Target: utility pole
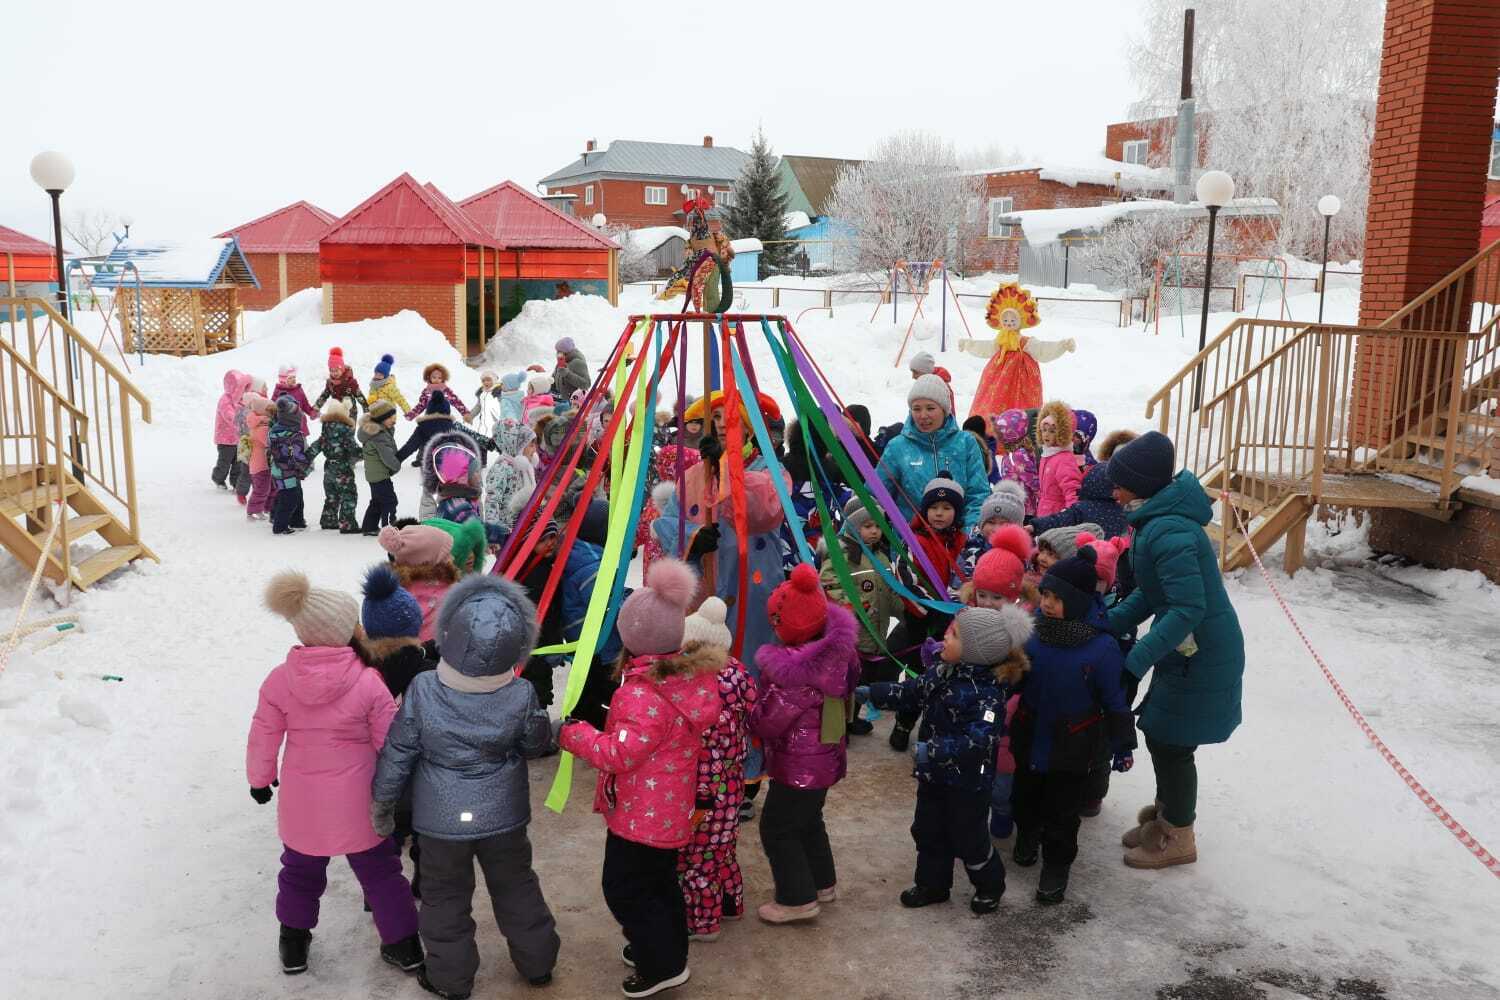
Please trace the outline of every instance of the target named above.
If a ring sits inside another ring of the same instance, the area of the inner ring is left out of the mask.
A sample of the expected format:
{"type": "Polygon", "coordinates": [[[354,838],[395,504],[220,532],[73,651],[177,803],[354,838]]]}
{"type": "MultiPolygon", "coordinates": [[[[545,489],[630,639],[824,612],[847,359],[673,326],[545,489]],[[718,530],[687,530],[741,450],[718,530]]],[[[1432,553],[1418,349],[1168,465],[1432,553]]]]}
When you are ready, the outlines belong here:
{"type": "Polygon", "coordinates": [[[1193,195],[1192,171],[1196,161],[1197,145],[1195,131],[1195,101],[1193,96],[1192,75],[1195,12],[1192,7],[1184,10],[1183,35],[1183,54],[1179,103],[1173,148],[1174,178],[1174,201],[1179,204],[1189,204],[1193,195]]]}

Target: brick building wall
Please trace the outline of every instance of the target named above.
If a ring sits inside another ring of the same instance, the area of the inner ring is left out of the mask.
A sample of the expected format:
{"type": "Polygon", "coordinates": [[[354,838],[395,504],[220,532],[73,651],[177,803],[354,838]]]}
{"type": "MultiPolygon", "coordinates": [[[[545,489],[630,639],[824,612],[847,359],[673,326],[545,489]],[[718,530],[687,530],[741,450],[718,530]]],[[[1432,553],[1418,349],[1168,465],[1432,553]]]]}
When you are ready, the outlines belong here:
{"type": "Polygon", "coordinates": [[[247,252],[245,256],[260,283],[260,288],[241,288],[238,293],[242,308],[250,310],[268,310],[275,306],[281,299],[279,284],[279,272],[278,253],[255,253],[247,252]]]}
{"type": "Polygon", "coordinates": [[[339,323],[391,316],[404,309],[415,310],[433,327],[443,333],[456,347],[463,348],[459,339],[456,290],[461,291],[462,286],[447,284],[428,285],[389,283],[331,283],[325,287],[325,294],[332,302],[327,314],[330,322],[339,323]]]}
{"type": "MultiPolygon", "coordinates": [[[[577,195],[573,205],[578,218],[587,222],[596,213],[603,212],[610,223],[631,228],[682,225],[683,221],[680,210],[684,197],[680,191],[683,181],[665,181],[603,179],[581,184],[548,187],[549,193],[564,193],[577,195]],[[645,201],[646,186],[666,188],[666,204],[649,206],[645,201]],[[594,202],[588,205],[586,189],[591,186],[594,190],[594,202]]],[[[733,182],[701,180],[687,183],[703,192],[711,185],[717,191],[731,188],[733,182]]]]}
{"type": "Polygon", "coordinates": [[[963,265],[968,272],[987,271],[1014,273],[1019,267],[1019,234],[1009,238],[988,236],[988,206],[991,198],[1012,198],[1011,211],[1097,206],[1103,203],[1120,200],[1118,194],[1111,186],[1088,184],[1069,185],[1041,179],[1037,170],[992,173],[985,178],[985,193],[981,213],[982,235],[968,242],[963,265]]]}
{"type": "Polygon", "coordinates": [[[1410,511],[1388,510],[1374,512],[1368,537],[1371,548],[1377,552],[1402,554],[1425,565],[1479,571],[1493,580],[1500,581],[1500,510],[1471,503],[1465,506],[1447,523],[1423,517],[1410,511]]]}
{"type": "MultiPolygon", "coordinates": [[[[1104,154],[1109,159],[1124,160],[1124,144],[1128,141],[1148,140],[1147,165],[1151,167],[1167,167],[1172,165],[1172,149],[1176,126],[1176,117],[1161,118],[1115,123],[1107,126],[1104,154]]],[[[1202,166],[1207,156],[1207,114],[1197,114],[1195,118],[1198,146],[1198,166],[1202,166]]]]}
{"type": "Polygon", "coordinates": [[[319,262],[317,253],[289,253],[285,255],[286,277],[286,286],[284,290],[284,297],[290,296],[303,289],[320,287],[319,262]]]}

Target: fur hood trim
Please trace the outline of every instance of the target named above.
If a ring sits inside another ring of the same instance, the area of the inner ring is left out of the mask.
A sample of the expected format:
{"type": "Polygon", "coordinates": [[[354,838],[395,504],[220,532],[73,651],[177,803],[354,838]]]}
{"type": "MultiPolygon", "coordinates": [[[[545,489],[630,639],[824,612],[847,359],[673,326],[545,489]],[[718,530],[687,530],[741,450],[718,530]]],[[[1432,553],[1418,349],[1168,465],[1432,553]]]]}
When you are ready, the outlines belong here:
{"type": "Polygon", "coordinates": [[[716,674],[728,664],[729,652],[722,648],[694,641],[685,644],[679,652],[657,658],[649,671],[644,675],[654,683],[660,683],[670,678],[708,673],[716,674]]]}
{"type": "Polygon", "coordinates": [[[422,565],[392,564],[403,587],[419,582],[432,581],[440,583],[453,584],[459,580],[460,575],[451,556],[435,564],[422,565]]]}
{"type": "Polygon", "coordinates": [[[1019,682],[1030,669],[1030,661],[1022,649],[1018,648],[1013,648],[1010,654],[1002,661],[990,668],[999,682],[1013,686],[1019,682]]]}
{"type": "Polygon", "coordinates": [[[1053,418],[1060,432],[1060,447],[1071,450],[1076,421],[1073,410],[1060,400],[1053,400],[1044,404],[1037,414],[1036,422],[1038,443],[1040,443],[1041,425],[1049,417],[1053,418]]]}
{"type": "Polygon", "coordinates": [[[355,421],[350,415],[346,406],[337,400],[330,400],[323,410],[320,419],[325,425],[329,423],[338,423],[343,424],[351,428],[355,428],[355,421]]]}
{"type": "Polygon", "coordinates": [[[449,381],[450,373],[446,366],[440,363],[434,362],[425,366],[422,371],[422,381],[424,386],[430,384],[431,376],[434,372],[441,372],[441,382],[445,385],[449,381]]]}
{"type": "Polygon", "coordinates": [[[1106,463],[1116,450],[1138,436],[1134,431],[1122,429],[1110,432],[1096,448],[1096,454],[1100,464],[1106,463]]]}
{"type": "Polygon", "coordinates": [[[361,420],[357,429],[359,437],[362,443],[383,433],[394,433],[393,428],[386,427],[385,425],[366,418],[361,420]]]}
{"type": "Polygon", "coordinates": [[[827,610],[827,622],[822,635],[798,646],[784,646],[777,643],[766,643],[757,650],[756,659],[765,680],[786,688],[814,687],[827,697],[842,697],[848,694],[847,681],[851,658],[855,655],[855,645],[859,626],[851,612],[839,605],[830,603],[827,610]]]}
{"type": "Polygon", "coordinates": [[[417,636],[401,637],[390,637],[374,639],[361,635],[359,639],[359,645],[366,661],[371,665],[389,659],[404,648],[421,648],[422,643],[417,636]]]}

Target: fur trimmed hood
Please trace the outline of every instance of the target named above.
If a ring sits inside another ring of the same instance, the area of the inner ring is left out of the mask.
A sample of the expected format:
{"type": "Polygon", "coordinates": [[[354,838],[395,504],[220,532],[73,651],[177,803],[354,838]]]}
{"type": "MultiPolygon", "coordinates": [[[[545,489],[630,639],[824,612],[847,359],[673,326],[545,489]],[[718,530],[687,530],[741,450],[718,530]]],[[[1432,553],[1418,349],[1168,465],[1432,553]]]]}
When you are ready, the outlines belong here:
{"type": "Polygon", "coordinates": [[[812,687],[829,697],[842,697],[848,694],[848,676],[851,657],[855,656],[858,625],[852,613],[839,605],[830,603],[827,610],[827,620],[823,634],[814,639],[796,646],[785,646],[775,643],[763,644],[756,653],[756,661],[761,669],[763,680],[787,688],[812,687]]]}
{"type": "Polygon", "coordinates": [[[1016,685],[1030,669],[1030,661],[1021,647],[1017,647],[1012,650],[1004,660],[990,668],[996,678],[1000,683],[1012,686],[1016,685]]]}
{"type": "Polygon", "coordinates": [[[435,462],[441,451],[457,448],[471,458],[467,485],[475,489],[481,489],[483,480],[482,459],[479,447],[470,435],[456,427],[436,433],[425,443],[421,455],[421,472],[423,488],[430,493],[436,493],[439,485],[435,462]]]}
{"type": "Polygon", "coordinates": [[[728,664],[729,655],[726,649],[694,641],[686,643],[677,653],[656,657],[642,657],[627,661],[624,669],[629,670],[632,665],[647,659],[653,660],[650,668],[641,675],[653,683],[659,684],[671,678],[707,673],[716,674],[728,664]]]}
{"type": "Polygon", "coordinates": [[[1038,412],[1035,424],[1037,442],[1041,443],[1041,428],[1044,421],[1050,417],[1055,421],[1059,432],[1060,447],[1071,449],[1076,422],[1073,410],[1060,400],[1053,400],[1044,404],[1038,412]]]}
{"type": "Polygon", "coordinates": [[[400,563],[392,564],[402,586],[407,587],[415,583],[430,581],[442,584],[455,584],[461,577],[451,556],[436,563],[415,565],[400,563]]]}
{"type": "Polygon", "coordinates": [[[1133,431],[1123,429],[1114,431],[1104,437],[1096,451],[1099,464],[1107,463],[1116,450],[1139,436],[1133,431]]]}
{"type": "Polygon", "coordinates": [[[450,373],[446,366],[440,363],[434,362],[425,366],[422,371],[422,382],[424,387],[431,384],[431,377],[434,372],[441,372],[441,382],[445,385],[449,381],[450,373]]]}

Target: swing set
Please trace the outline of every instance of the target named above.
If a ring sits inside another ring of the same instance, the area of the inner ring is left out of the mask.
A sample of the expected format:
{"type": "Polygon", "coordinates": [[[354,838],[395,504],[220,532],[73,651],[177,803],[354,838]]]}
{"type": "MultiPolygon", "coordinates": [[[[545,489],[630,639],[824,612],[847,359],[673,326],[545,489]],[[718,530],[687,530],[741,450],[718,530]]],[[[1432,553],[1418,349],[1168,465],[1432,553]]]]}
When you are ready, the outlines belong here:
{"type": "Polygon", "coordinates": [[[886,298],[891,301],[893,325],[898,323],[898,306],[902,280],[904,277],[907,290],[916,307],[908,326],[894,365],[899,368],[918,317],[924,317],[922,305],[930,293],[930,283],[935,277],[941,281],[940,351],[946,351],[946,321],[948,300],[952,299],[956,311],[963,323],[966,334],[972,335],[955,293],[952,289],[944,262],[939,260],[920,262],[897,260],[889,272],[887,282],[882,290],[881,298],[871,316],[871,322],[875,321],[886,298]]]}
{"type": "MultiPolygon", "coordinates": [[[[1200,285],[1196,289],[1184,285],[1183,259],[1206,258],[1207,254],[1196,252],[1174,252],[1169,255],[1164,254],[1156,260],[1152,300],[1152,317],[1146,318],[1146,322],[1154,322],[1154,334],[1160,336],[1161,307],[1164,290],[1175,286],[1180,337],[1187,338],[1184,316],[1193,308],[1193,304],[1184,302],[1184,292],[1188,290],[1202,290],[1200,285]]],[[[1263,305],[1266,286],[1279,274],[1281,290],[1280,319],[1287,320],[1287,303],[1288,275],[1286,263],[1282,258],[1259,255],[1216,254],[1213,259],[1239,263],[1265,261],[1265,267],[1262,275],[1261,290],[1254,316],[1258,319],[1263,305]]],[[[1243,307],[1236,303],[1237,309],[1243,307]]]]}
{"type": "MultiPolygon", "coordinates": [[[[609,634],[622,601],[633,545],[645,501],[655,413],[664,388],[675,387],[674,418],[680,440],[685,434],[685,404],[689,363],[700,360],[705,389],[720,383],[725,404],[724,449],[718,481],[708,481],[708,524],[719,501],[726,507],[721,516],[733,522],[738,553],[738,594],[749,592],[745,445],[753,440],[773,484],[802,562],[815,562],[763,416],[755,402],[764,383],[751,360],[750,339],[756,332],[763,337],[775,367],[769,374],[788,391],[809,456],[827,455],[890,542],[904,545],[937,594],[946,594],[946,582],[930,561],[844,415],[843,403],[789,321],[782,315],[682,312],[630,316],[556,453],[538,474],[538,482],[492,570],[513,580],[532,564],[542,525],[554,516],[567,486],[582,477],[585,498],[607,483],[609,514],[603,556],[577,641],[534,650],[534,655],[572,654],[573,662],[561,706],[565,716],[577,705],[601,639],[609,634]],[[582,429],[608,386],[616,400],[590,462],[585,460],[590,442],[582,429]],[[701,358],[689,358],[695,341],[701,358]]],[[[563,570],[589,505],[579,503],[560,532],[559,543],[538,604],[538,617],[544,617],[560,585],[563,570]]],[[[914,592],[867,550],[866,556],[898,596],[939,613],[954,614],[960,606],[914,592]]],[[[571,791],[572,757],[564,754],[546,803],[561,812],[571,791]]],[[[842,549],[832,545],[828,557],[846,593],[858,593],[842,549]]],[[[747,601],[735,601],[733,655],[742,653],[747,601]]],[[[813,495],[822,525],[834,525],[828,489],[814,486],[813,495]]],[[[851,610],[882,647],[884,642],[857,601],[851,610]]],[[[674,470],[679,497],[683,497],[686,467],[680,460],[674,470]]],[[[686,524],[679,519],[677,552],[685,552],[686,524]]],[[[712,568],[704,572],[713,588],[712,568]]]]}

